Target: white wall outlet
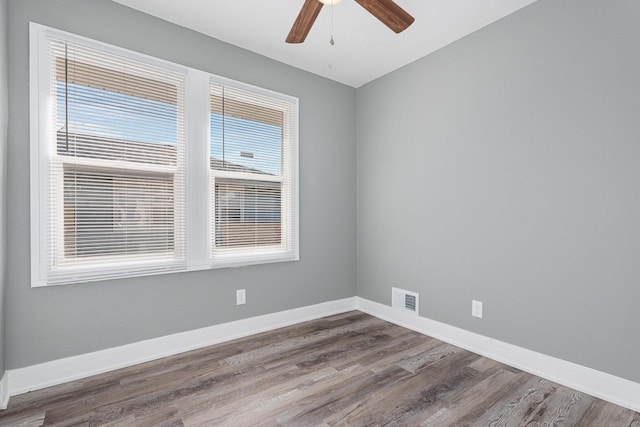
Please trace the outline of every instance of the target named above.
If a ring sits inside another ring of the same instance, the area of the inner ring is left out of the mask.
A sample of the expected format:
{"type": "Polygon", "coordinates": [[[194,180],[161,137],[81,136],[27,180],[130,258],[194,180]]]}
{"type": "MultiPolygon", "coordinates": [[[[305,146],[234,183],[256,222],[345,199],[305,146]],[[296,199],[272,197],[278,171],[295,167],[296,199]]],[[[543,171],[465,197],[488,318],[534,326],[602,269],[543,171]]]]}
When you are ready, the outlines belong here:
{"type": "Polygon", "coordinates": [[[246,291],[245,289],[241,289],[236,291],[236,303],[237,305],[241,305],[246,304],[246,291]]]}
{"type": "Polygon", "coordinates": [[[479,318],[483,318],[483,303],[480,301],[472,300],[472,316],[479,318]]]}

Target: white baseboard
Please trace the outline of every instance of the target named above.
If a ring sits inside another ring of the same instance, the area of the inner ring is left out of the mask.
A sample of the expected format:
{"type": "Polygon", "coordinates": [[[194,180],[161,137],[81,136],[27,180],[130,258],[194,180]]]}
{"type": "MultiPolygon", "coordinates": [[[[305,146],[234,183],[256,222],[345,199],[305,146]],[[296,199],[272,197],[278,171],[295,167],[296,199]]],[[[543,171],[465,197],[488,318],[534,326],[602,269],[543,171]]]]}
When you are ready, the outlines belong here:
{"type": "Polygon", "coordinates": [[[632,410],[640,412],[640,384],[583,366],[510,344],[439,322],[397,310],[385,305],[356,296],[357,309],[379,318],[413,330],[516,368],[632,410]]]}
{"type": "Polygon", "coordinates": [[[240,320],[195,330],[170,335],[103,350],[7,371],[2,379],[0,386],[8,402],[9,397],[27,392],[130,366],[259,333],[332,315],[347,312],[356,309],[356,298],[352,297],[240,320]]]}
{"type": "Polygon", "coordinates": [[[0,382],[0,409],[5,408],[11,396],[114,370],[267,331],[357,309],[379,318],[416,331],[588,394],[640,412],[640,384],[589,368],[500,341],[429,319],[393,309],[388,306],[357,297],[353,297],[255,317],[143,341],[122,346],[6,371],[0,382]]]}
{"type": "Polygon", "coordinates": [[[8,381],[8,371],[5,371],[0,380],[0,410],[7,408],[10,396],[9,392],[8,381]]]}

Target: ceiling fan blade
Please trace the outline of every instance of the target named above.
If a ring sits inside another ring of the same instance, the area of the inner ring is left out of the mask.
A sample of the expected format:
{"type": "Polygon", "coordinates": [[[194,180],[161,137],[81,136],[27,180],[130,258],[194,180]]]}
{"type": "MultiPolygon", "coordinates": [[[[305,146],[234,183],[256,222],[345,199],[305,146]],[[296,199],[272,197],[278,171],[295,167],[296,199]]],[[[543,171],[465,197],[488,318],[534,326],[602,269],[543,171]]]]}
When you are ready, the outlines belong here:
{"type": "Polygon", "coordinates": [[[302,7],[296,20],[294,23],[286,40],[287,43],[303,43],[323,6],[323,4],[318,0],[306,0],[302,7]]]}
{"type": "Polygon", "coordinates": [[[415,18],[413,17],[392,0],[354,0],[392,30],[396,33],[400,33],[410,26],[414,22],[415,18]]]}

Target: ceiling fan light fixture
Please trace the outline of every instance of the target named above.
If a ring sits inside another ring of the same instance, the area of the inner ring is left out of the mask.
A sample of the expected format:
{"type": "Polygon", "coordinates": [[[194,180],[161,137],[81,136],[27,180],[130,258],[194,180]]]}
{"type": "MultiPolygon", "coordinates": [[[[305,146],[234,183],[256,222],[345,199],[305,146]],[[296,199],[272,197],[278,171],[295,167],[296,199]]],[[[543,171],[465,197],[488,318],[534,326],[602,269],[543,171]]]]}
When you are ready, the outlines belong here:
{"type": "Polygon", "coordinates": [[[336,5],[342,1],[343,0],[318,0],[322,3],[326,5],[336,5]]]}

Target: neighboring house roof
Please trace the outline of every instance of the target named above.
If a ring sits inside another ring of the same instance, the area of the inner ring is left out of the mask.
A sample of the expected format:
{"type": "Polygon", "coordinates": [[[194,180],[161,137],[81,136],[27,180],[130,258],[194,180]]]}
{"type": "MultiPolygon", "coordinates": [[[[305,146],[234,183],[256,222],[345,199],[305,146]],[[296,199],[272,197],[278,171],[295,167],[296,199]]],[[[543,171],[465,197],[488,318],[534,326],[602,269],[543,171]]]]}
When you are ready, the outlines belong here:
{"type": "MultiPolygon", "coordinates": [[[[68,145],[66,132],[58,131],[57,136],[57,147],[59,153],[79,157],[112,160],[138,161],[144,156],[144,163],[166,165],[176,164],[176,149],[174,145],[163,143],[154,143],[135,141],[129,141],[121,139],[94,135],[73,133],[68,135],[68,145]]],[[[268,175],[274,175],[258,169],[210,157],[210,169],[268,175]]]]}
{"type": "Polygon", "coordinates": [[[233,163],[219,159],[212,157],[210,159],[210,169],[220,170],[253,173],[258,174],[269,175],[273,175],[273,174],[256,169],[233,163]]]}

